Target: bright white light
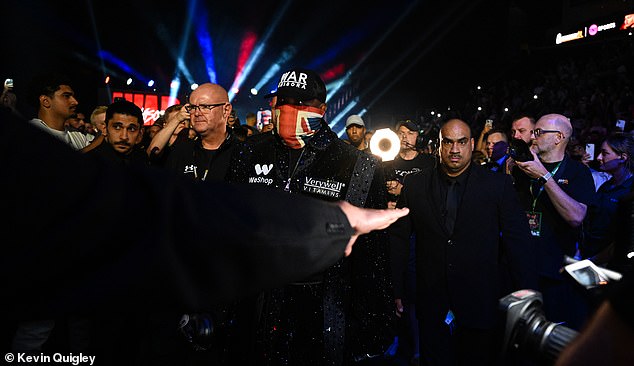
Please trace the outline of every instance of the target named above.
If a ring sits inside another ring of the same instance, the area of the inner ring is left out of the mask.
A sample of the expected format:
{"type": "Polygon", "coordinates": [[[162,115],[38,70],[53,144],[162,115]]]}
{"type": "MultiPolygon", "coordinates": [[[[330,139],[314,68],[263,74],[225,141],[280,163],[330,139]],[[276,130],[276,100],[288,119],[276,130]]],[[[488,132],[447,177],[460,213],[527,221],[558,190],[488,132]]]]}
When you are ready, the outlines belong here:
{"type": "Polygon", "coordinates": [[[432,116],[436,114],[435,113],[434,111],[431,111],[431,114],[432,116]]]}
{"type": "Polygon", "coordinates": [[[190,90],[195,90],[197,89],[199,85],[197,83],[193,83],[194,84],[191,84],[190,88],[192,89],[190,90]]]}
{"type": "Polygon", "coordinates": [[[481,90],[481,86],[478,85],[477,88],[477,90],[481,90]]]}
{"type": "Polygon", "coordinates": [[[477,109],[479,111],[483,110],[481,109],[483,108],[479,106],[477,109]]]}
{"type": "Polygon", "coordinates": [[[506,106],[504,109],[505,112],[508,112],[509,110],[508,106],[507,108],[506,106]]]}
{"type": "Polygon", "coordinates": [[[170,84],[170,88],[173,89],[177,89],[180,85],[180,81],[176,79],[174,79],[170,84]]]}
{"type": "Polygon", "coordinates": [[[400,150],[400,140],[395,132],[388,128],[384,128],[376,131],[373,135],[370,141],[370,149],[373,154],[379,156],[384,161],[390,161],[394,159],[400,150]]]}
{"type": "Polygon", "coordinates": [[[534,99],[538,99],[538,95],[536,93],[533,97],[534,99]]]}
{"type": "Polygon", "coordinates": [[[447,110],[450,111],[451,109],[450,105],[448,108],[447,106],[447,110]]]}
{"type": "Polygon", "coordinates": [[[234,95],[238,93],[239,92],[239,88],[235,87],[231,88],[231,90],[234,95]]]}
{"type": "Polygon", "coordinates": [[[133,80],[131,79],[133,78],[128,78],[126,82],[127,85],[131,85],[133,80]]]}
{"type": "Polygon", "coordinates": [[[257,95],[258,93],[258,89],[254,88],[250,88],[252,89],[250,91],[252,95],[257,95]]]}
{"type": "Polygon", "coordinates": [[[627,253],[627,255],[626,255],[628,259],[632,259],[634,256],[634,251],[632,252],[627,253]]]}
{"type": "Polygon", "coordinates": [[[149,80],[147,85],[149,86],[147,87],[152,87],[154,84],[155,83],[154,80],[149,80]]]}
{"type": "Polygon", "coordinates": [[[441,116],[440,112],[439,114],[438,112],[437,117],[440,118],[441,116]]]}

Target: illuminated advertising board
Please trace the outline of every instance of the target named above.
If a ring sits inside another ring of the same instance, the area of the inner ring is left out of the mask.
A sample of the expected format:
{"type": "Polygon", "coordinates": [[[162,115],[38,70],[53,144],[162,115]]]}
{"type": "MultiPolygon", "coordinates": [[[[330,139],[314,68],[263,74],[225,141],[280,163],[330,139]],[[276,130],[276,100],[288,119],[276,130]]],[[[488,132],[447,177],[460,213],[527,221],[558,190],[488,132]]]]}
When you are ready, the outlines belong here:
{"type": "Polygon", "coordinates": [[[144,121],[144,126],[152,125],[158,118],[164,114],[166,108],[172,105],[181,103],[177,98],[155,93],[122,91],[114,91],[112,94],[112,102],[120,98],[124,99],[133,103],[140,107],[143,113],[144,121]]]}
{"type": "Polygon", "coordinates": [[[621,30],[628,30],[630,33],[634,26],[634,14],[627,14],[614,17],[611,19],[606,19],[600,22],[594,22],[583,25],[573,31],[564,33],[558,33],[555,37],[555,44],[559,45],[563,43],[584,39],[610,33],[613,34],[621,30]]]}

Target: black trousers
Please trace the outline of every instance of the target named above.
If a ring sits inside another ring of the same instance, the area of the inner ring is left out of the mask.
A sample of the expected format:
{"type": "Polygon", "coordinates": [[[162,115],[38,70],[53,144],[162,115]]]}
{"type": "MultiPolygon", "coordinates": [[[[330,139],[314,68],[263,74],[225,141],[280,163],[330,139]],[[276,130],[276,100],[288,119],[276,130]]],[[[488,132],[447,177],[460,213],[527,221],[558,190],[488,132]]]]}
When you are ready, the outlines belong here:
{"type": "Polygon", "coordinates": [[[452,331],[443,319],[436,321],[419,321],[420,337],[420,359],[421,365],[438,366],[449,366],[466,365],[473,366],[480,365],[485,366],[498,365],[501,352],[502,336],[501,329],[489,329],[485,330],[462,327],[458,323],[452,331]]]}

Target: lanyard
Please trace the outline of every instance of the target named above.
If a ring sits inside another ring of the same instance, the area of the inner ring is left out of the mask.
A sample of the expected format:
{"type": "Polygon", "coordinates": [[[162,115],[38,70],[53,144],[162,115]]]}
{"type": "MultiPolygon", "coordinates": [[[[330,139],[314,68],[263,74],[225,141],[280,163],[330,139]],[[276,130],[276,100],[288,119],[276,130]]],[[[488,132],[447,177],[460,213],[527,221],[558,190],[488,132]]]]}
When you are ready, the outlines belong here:
{"type": "MultiPolygon", "coordinates": [[[[544,189],[545,184],[540,187],[538,192],[536,196],[533,191],[533,186],[532,182],[536,181],[533,179],[529,187],[532,196],[534,197],[532,205],[532,210],[534,213],[536,205],[538,199],[540,195],[544,189]]],[[[562,159],[557,165],[554,169],[550,172],[553,178],[556,173],[560,167],[563,161],[562,159]]]]}

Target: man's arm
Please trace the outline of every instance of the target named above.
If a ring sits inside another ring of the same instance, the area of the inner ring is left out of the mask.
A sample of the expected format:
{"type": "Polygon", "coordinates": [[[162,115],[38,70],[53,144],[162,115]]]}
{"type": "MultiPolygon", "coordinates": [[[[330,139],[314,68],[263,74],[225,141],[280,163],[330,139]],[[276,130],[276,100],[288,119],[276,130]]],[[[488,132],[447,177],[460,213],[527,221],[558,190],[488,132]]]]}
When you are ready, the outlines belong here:
{"type": "Polygon", "coordinates": [[[169,118],[166,122],[164,127],[155,135],[150,144],[146,150],[147,155],[150,157],[161,154],[163,150],[168,143],[171,137],[181,122],[190,118],[190,115],[184,106],[177,112],[171,114],[169,118]]]}
{"type": "MultiPolygon", "coordinates": [[[[587,210],[587,205],[577,201],[564,192],[557,183],[554,178],[550,178],[544,186],[544,191],[549,197],[555,208],[561,217],[572,227],[579,227],[582,223],[585,217],[587,210]]],[[[534,158],[533,161],[521,162],[516,162],[516,165],[531,178],[536,179],[545,175],[549,172],[543,165],[535,152],[531,150],[534,158]]]]}
{"type": "Polygon", "coordinates": [[[111,311],[141,310],[147,307],[195,311],[302,278],[331,266],[349,252],[356,236],[386,227],[389,223],[406,214],[407,210],[368,210],[246,185],[207,182],[203,184],[154,168],[111,166],[100,160],[74,151],[45,133],[22,121],[6,122],[1,115],[0,138],[7,142],[0,147],[0,158],[8,173],[0,182],[0,189],[11,193],[2,203],[12,217],[0,222],[0,229],[8,237],[20,239],[6,244],[0,260],[0,287],[4,293],[12,294],[6,303],[14,313],[30,317],[42,314],[83,312],[104,309],[111,311]],[[86,223],[96,219],[100,226],[94,230],[86,223]],[[27,140],[31,146],[27,152],[20,148],[27,140]],[[71,184],[80,188],[70,191],[67,187],[71,184]],[[100,194],[88,195],[88,190],[96,190],[100,194]],[[66,222],[74,222],[72,230],[66,222]],[[48,182],[45,190],[41,182],[48,182]]]}

